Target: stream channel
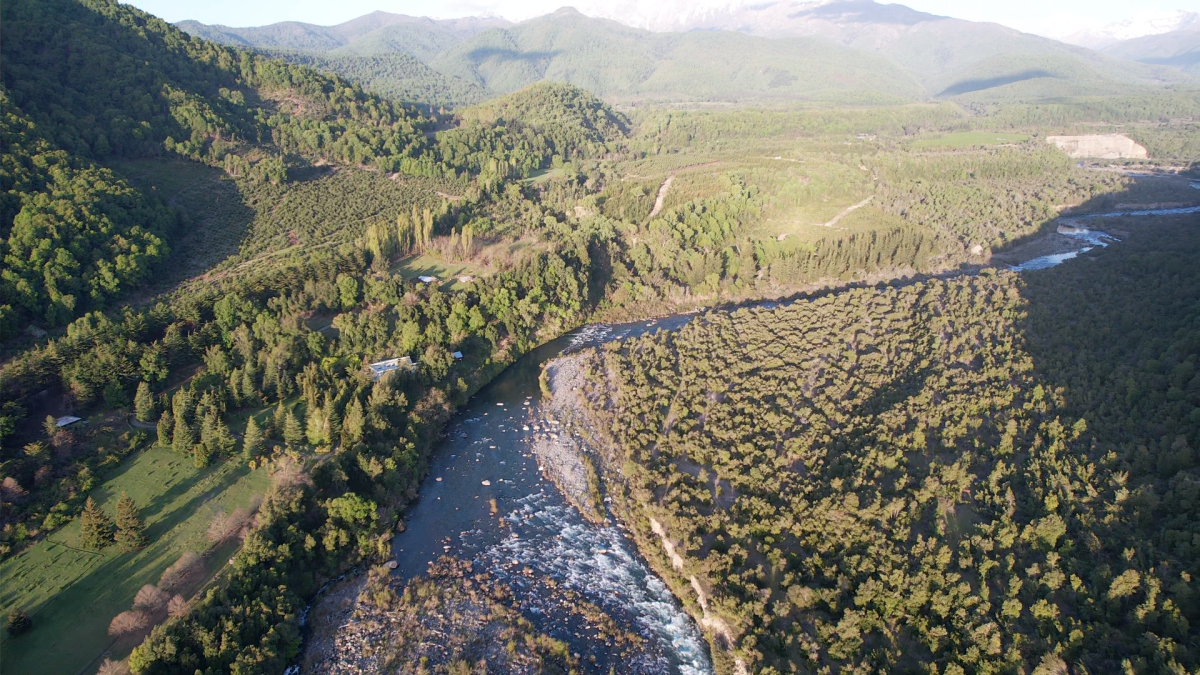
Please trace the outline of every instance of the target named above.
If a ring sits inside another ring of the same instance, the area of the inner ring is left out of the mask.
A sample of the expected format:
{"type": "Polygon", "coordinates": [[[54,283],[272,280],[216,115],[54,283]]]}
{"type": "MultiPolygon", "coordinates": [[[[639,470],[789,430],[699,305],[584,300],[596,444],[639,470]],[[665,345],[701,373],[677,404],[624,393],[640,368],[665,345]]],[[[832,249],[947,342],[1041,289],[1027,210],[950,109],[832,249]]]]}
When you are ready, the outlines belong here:
{"type": "MultiPolygon", "coordinates": [[[[588,522],[564,499],[552,482],[542,476],[531,443],[535,436],[558,434],[557,426],[540,408],[541,395],[538,380],[543,364],[565,352],[685,325],[694,315],[684,314],[628,324],[585,326],[533,350],[506,369],[452,418],[430,460],[430,474],[422,485],[420,498],[405,514],[407,530],[394,539],[393,552],[398,565],[396,574],[405,580],[422,573],[442,554],[472,562],[475,569],[487,572],[512,587],[515,604],[538,630],[564,641],[582,657],[586,672],[699,675],[713,672],[707,644],[693,620],[663,582],[650,569],[612,514],[602,526],[588,522]],[[572,590],[608,614],[618,627],[643,637],[643,647],[630,656],[599,640],[573,609],[564,605],[561,593],[547,593],[546,578],[559,590],[572,590]]],[[[1082,225],[1090,220],[1121,215],[1173,215],[1200,212],[1200,207],[1077,217],[1061,221],[1079,230],[1066,235],[1080,241],[1078,250],[1036,258],[1010,268],[1022,272],[1052,267],[1113,238],[1082,225]]]]}

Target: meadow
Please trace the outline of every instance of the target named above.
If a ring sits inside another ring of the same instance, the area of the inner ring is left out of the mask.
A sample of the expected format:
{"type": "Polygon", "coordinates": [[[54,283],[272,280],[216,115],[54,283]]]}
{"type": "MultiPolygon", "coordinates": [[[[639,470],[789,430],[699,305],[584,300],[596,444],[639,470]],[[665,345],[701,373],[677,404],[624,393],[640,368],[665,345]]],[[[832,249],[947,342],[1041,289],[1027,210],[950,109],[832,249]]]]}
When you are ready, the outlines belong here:
{"type": "Polygon", "coordinates": [[[207,533],[215,516],[250,506],[265,493],[268,481],[266,469],[252,470],[242,462],[223,462],[200,470],[189,457],[156,445],[129,459],[91,495],[110,515],[121,492],[129,494],[140,507],[149,543],[145,548],[125,553],[113,545],[98,552],[81,549],[78,542],[80,530],[78,518],[0,565],[0,606],[24,608],[36,630],[15,638],[4,634],[0,642],[6,675],[45,673],[73,673],[98,666],[103,655],[110,652],[114,659],[125,657],[136,642],[111,638],[107,632],[113,617],[130,608],[140,587],[158,582],[162,573],[188,551],[204,554],[207,580],[221,569],[237,543],[212,548],[207,533]]]}

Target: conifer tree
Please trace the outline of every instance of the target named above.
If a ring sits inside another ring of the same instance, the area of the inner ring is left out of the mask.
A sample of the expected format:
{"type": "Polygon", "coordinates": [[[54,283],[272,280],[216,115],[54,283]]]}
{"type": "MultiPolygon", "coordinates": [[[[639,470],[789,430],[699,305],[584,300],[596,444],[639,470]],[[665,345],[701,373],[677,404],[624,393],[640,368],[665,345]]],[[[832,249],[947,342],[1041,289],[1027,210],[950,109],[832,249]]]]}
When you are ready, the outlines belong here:
{"type": "Polygon", "coordinates": [[[122,549],[128,551],[140,548],[146,544],[146,538],[144,532],[144,525],[139,516],[139,510],[133,499],[123,492],[118,499],[116,510],[116,531],[115,540],[122,549]]]}
{"type": "Polygon", "coordinates": [[[134,402],[136,418],[142,422],[147,423],[153,420],[155,409],[154,397],[147,382],[141,381],[138,385],[135,396],[134,402]]]}
{"type": "Polygon", "coordinates": [[[163,448],[171,446],[171,439],[173,428],[173,418],[168,411],[164,411],[161,415],[157,424],[158,445],[163,448]]]}
{"type": "Polygon", "coordinates": [[[248,461],[254,459],[261,453],[263,445],[263,435],[255,419],[252,416],[247,423],[243,439],[243,456],[248,461]]]}
{"type": "Polygon", "coordinates": [[[305,436],[305,430],[303,425],[293,410],[288,410],[285,414],[283,424],[283,440],[290,445],[298,445],[303,443],[305,436]]]}
{"type": "Polygon", "coordinates": [[[356,396],[351,398],[350,402],[347,404],[345,414],[342,424],[341,434],[343,444],[350,445],[362,440],[365,427],[365,417],[362,405],[359,399],[356,396]]]}
{"type": "Polygon", "coordinates": [[[187,422],[176,417],[173,425],[172,446],[177,452],[184,453],[189,452],[196,443],[194,432],[187,422]]]}
{"type": "Polygon", "coordinates": [[[80,519],[81,526],[80,543],[83,548],[94,550],[99,550],[113,542],[113,525],[111,520],[95,502],[93,498],[89,496],[85,503],[85,506],[80,519]]]}
{"type": "Polygon", "coordinates": [[[258,401],[259,395],[254,376],[254,372],[249,365],[242,370],[241,377],[240,390],[244,404],[249,404],[258,401]]]}
{"type": "Polygon", "coordinates": [[[286,410],[281,400],[274,410],[273,420],[272,436],[277,439],[282,440],[282,436],[285,424],[286,416],[286,410]]]}

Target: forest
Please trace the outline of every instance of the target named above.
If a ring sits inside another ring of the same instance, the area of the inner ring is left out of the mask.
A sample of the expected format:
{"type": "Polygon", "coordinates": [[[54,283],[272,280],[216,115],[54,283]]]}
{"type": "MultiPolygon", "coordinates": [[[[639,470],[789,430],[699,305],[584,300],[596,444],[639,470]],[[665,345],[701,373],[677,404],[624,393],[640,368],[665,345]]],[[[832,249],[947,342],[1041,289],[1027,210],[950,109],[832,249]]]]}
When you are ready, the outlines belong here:
{"type": "Polygon", "coordinates": [[[669,575],[671,568],[648,523],[658,521],[688,562],[679,576],[695,575],[712,595],[708,605],[734,628],[735,643],[727,647],[757,672],[879,671],[968,672],[1190,672],[1199,663],[1196,534],[1200,525],[1194,450],[1200,402],[1194,371],[1197,277],[1189,263],[1200,247],[1193,225],[1183,218],[1172,223],[1138,223],[1126,240],[1080,262],[1022,276],[1001,272],[823,294],[772,309],[707,312],[680,330],[609,345],[588,355],[590,415],[605,441],[606,487],[669,575]]]}
{"type": "MultiPolygon", "coordinates": [[[[1144,170],[1190,166],[1200,96],[1189,90],[1032,104],[918,103],[765,109],[616,108],[583,88],[545,81],[496,99],[392,57],[325,57],[251,51],[204,41],[116,0],[15,0],[0,7],[0,419],[0,606],[10,618],[2,649],[21,672],[39,635],[76,630],[27,594],[20,567],[69,545],[73,553],[154,578],[98,638],[134,673],[281,673],[301,656],[303,611],[328,581],[384,562],[402,512],[417,498],[433,447],[454,411],[521,355],[588,322],[639,318],[759,299],[809,296],[784,308],[709,312],[685,329],[595,353],[591,411],[611,430],[607,482],[652,557],[646,517],[663,522],[738,638],[729,648],[758,672],[936,667],[928,672],[1056,671],[1058,660],[1093,671],[1170,672],[1198,667],[1194,442],[1197,409],[1190,260],[1200,242],[1182,225],[1143,227],[1099,256],[1024,277],[987,268],[992,257],[1052,235],[1062,216],[1133,204],[1197,202],[1187,177],[1148,181],[1067,158],[1043,137],[1097,128],[1131,135],[1154,151],[1144,170]],[[188,556],[134,563],[168,524],[148,517],[184,487],[153,484],[134,501],[120,480],[167,466],[197,494],[226,496],[203,550],[219,570],[190,586],[169,580],[195,568],[188,556]],[[937,146],[945,135],[983,130],[1025,140],[937,146]],[[371,77],[415,72],[409,90],[374,91],[371,77]],[[404,356],[413,364],[376,380],[366,364],[404,356]]],[[[374,588],[376,606],[411,617],[424,605],[472,603],[514,643],[510,662],[558,673],[581,667],[558,641],[528,627],[500,587],[448,588],[455,569],[440,567],[405,594],[374,588]]]]}

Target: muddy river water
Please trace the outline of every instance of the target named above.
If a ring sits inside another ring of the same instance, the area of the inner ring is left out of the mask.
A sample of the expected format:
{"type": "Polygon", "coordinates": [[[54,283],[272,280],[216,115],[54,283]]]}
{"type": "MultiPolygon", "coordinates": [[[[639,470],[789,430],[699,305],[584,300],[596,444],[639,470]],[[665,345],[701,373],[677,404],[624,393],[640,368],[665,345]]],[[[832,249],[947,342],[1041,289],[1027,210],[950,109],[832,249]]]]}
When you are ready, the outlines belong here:
{"type": "MultiPolygon", "coordinates": [[[[564,431],[542,410],[538,378],[543,364],[564,352],[684,325],[693,315],[680,315],[658,320],[619,325],[589,325],[538,348],[517,361],[480,392],[452,419],[431,459],[430,474],[423,485],[420,498],[405,515],[407,530],[394,539],[393,549],[401,578],[419,575],[439,556],[448,555],[471,562],[511,586],[517,606],[538,630],[571,644],[590,672],[703,674],[713,672],[707,644],[697,627],[665,584],[651,571],[619,523],[612,517],[599,526],[584,519],[542,474],[531,445],[536,436],[555,438],[564,431]],[[570,589],[609,615],[618,627],[642,636],[644,646],[632,656],[599,639],[557,593],[547,593],[545,579],[552,579],[554,589],[570,589]]],[[[1029,260],[1012,268],[1020,272],[1052,267],[1112,238],[1088,228],[1113,215],[1169,215],[1200,212],[1199,208],[1088,216],[1071,219],[1071,237],[1080,241],[1078,250],[1029,260]]]]}

